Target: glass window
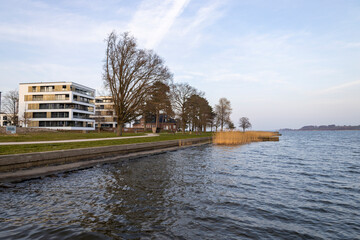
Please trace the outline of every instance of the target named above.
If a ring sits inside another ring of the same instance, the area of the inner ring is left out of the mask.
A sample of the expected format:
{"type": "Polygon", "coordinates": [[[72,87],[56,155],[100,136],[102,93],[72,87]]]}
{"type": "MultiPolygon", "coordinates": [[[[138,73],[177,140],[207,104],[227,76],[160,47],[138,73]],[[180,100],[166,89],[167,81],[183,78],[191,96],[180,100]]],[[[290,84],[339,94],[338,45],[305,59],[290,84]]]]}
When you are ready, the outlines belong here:
{"type": "Polygon", "coordinates": [[[52,112],[51,114],[51,118],[67,118],[69,117],[69,113],[67,112],[52,112]]]}
{"type": "Polygon", "coordinates": [[[43,99],[43,95],[33,95],[33,99],[31,100],[36,101],[42,101],[43,99]]]}
{"type": "Polygon", "coordinates": [[[33,114],[33,118],[46,118],[47,116],[46,112],[34,112],[33,114]]]}

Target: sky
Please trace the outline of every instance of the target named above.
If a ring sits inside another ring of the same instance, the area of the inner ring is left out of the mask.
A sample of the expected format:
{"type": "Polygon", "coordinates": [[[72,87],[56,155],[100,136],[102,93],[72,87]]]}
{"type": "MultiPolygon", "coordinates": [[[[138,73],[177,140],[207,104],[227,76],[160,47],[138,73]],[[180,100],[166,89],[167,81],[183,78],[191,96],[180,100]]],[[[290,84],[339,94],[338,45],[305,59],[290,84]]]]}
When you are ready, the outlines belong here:
{"type": "Polygon", "coordinates": [[[223,97],[229,98],[233,110],[231,118],[237,126],[240,117],[247,116],[256,130],[274,130],[282,128],[299,128],[305,125],[360,125],[360,0],[178,0],[88,1],[84,0],[44,1],[10,1],[0,0],[0,92],[4,92],[18,88],[18,84],[24,82],[68,81],[79,83],[101,91],[103,87],[102,76],[105,53],[105,38],[113,30],[119,33],[129,31],[137,40],[140,48],[152,49],[165,60],[166,64],[174,75],[174,83],[185,82],[202,91],[213,107],[223,97]]]}

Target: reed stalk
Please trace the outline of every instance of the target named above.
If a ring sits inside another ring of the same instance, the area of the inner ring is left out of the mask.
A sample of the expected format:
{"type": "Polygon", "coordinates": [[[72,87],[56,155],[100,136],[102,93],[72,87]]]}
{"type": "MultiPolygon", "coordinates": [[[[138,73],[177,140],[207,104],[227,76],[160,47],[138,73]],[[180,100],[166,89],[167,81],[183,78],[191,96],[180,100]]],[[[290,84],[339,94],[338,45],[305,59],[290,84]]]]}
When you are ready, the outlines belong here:
{"type": "Polygon", "coordinates": [[[213,143],[219,145],[229,145],[244,144],[252,142],[269,141],[279,141],[279,133],[277,132],[254,131],[240,132],[242,131],[240,131],[225,131],[221,132],[216,132],[214,135],[213,139],[213,143]]]}

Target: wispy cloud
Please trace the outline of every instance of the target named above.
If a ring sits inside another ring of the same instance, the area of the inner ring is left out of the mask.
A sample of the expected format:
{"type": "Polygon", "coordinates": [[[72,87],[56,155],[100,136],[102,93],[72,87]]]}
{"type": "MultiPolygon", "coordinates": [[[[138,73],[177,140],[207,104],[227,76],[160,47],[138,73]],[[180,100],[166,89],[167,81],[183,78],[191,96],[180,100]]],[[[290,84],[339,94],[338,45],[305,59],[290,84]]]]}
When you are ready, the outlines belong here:
{"type": "Polygon", "coordinates": [[[352,87],[359,85],[360,85],[360,80],[356,80],[358,81],[354,81],[338,85],[327,88],[321,90],[316,92],[318,94],[324,94],[333,92],[344,89],[352,87]]]}
{"type": "Polygon", "coordinates": [[[176,45],[180,43],[183,47],[183,54],[187,54],[186,50],[192,52],[192,49],[202,46],[203,43],[207,41],[212,41],[211,37],[212,38],[217,36],[210,36],[206,30],[211,27],[222,17],[225,15],[225,8],[227,0],[219,1],[221,0],[209,0],[204,4],[200,5],[196,4],[191,5],[192,9],[188,11],[186,15],[182,15],[176,19],[172,28],[168,35],[168,39],[171,43],[176,45]]]}
{"type": "Polygon", "coordinates": [[[64,64],[48,63],[32,63],[16,61],[9,61],[9,62],[1,64],[0,68],[0,72],[6,71],[10,74],[6,75],[8,79],[13,79],[20,82],[43,81],[65,81],[69,79],[76,82],[84,82],[99,79],[99,77],[97,73],[97,69],[86,67],[88,66],[69,66],[64,64]]]}
{"type": "Polygon", "coordinates": [[[50,41],[56,43],[90,43],[101,42],[106,36],[113,28],[110,24],[102,24],[94,25],[87,23],[78,28],[56,27],[49,26],[43,25],[39,25],[35,27],[30,25],[22,24],[14,24],[8,25],[0,24],[0,39],[7,40],[15,42],[19,42],[35,44],[40,44],[47,43],[50,41]]]}
{"type": "MultiPolygon", "coordinates": [[[[102,20],[100,21],[89,14],[74,11],[70,11],[64,6],[54,6],[45,2],[31,1],[27,1],[23,3],[15,3],[14,6],[1,6],[0,14],[4,15],[0,20],[0,40],[30,44],[41,45],[46,45],[50,42],[63,44],[92,43],[101,43],[108,33],[115,27],[125,29],[126,24],[124,19],[108,20],[102,20]],[[16,7],[17,11],[13,14],[21,13],[21,17],[17,18],[7,17],[6,14],[10,14],[16,7]],[[7,13],[7,8],[10,13],[7,13]]],[[[89,5],[77,3],[83,8],[89,7],[89,5]]],[[[99,4],[93,6],[89,4],[95,9],[99,4]]],[[[114,10],[114,15],[118,10],[114,10]]],[[[71,5],[76,4],[71,2],[71,5]]]]}
{"type": "Polygon", "coordinates": [[[209,2],[209,4],[200,8],[194,17],[187,19],[188,23],[184,27],[182,31],[182,34],[187,34],[193,32],[194,30],[198,31],[199,29],[203,28],[212,24],[224,14],[224,12],[221,8],[224,4],[227,1],[220,1],[216,0],[216,1],[209,2]]]}
{"type": "Polygon", "coordinates": [[[232,83],[236,85],[238,83],[247,83],[270,84],[284,84],[288,83],[286,79],[277,72],[273,71],[263,71],[255,72],[241,73],[234,71],[230,71],[226,70],[218,71],[210,71],[207,73],[189,72],[185,71],[177,77],[177,79],[184,80],[191,80],[195,81],[198,80],[202,80],[207,82],[220,83],[232,83]]]}
{"type": "Polygon", "coordinates": [[[145,48],[153,48],[157,46],[162,40],[166,35],[176,19],[184,10],[190,1],[191,0],[154,0],[148,1],[144,0],[139,7],[136,12],[129,26],[130,31],[138,38],[145,43],[145,48]]]}
{"type": "Polygon", "coordinates": [[[349,43],[345,43],[344,46],[346,48],[360,48],[360,42],[347,42],[349,43]]]}

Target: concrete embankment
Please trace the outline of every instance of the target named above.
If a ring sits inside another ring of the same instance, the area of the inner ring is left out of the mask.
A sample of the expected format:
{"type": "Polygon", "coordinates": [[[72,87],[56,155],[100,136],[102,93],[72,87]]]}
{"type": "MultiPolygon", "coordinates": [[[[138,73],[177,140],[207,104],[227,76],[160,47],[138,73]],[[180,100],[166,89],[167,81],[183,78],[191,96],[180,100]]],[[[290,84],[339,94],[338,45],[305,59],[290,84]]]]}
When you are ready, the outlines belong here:
{"type": "Polygon", "coordinates": [[[114,162],[126,159],[136,158],[145,156],[179,149],[185,147],[210,143],[212,138],[210,137],[204,137],[200,138],[183,139],[167,141],[153,142],[100,147],[65,150],[48,152],[42,152],[22,154],[4,155],[0,156],[0,182],[14,182],[53,174],[66,171],[70,171],[90,167],[98,164],[114,162]]]}

